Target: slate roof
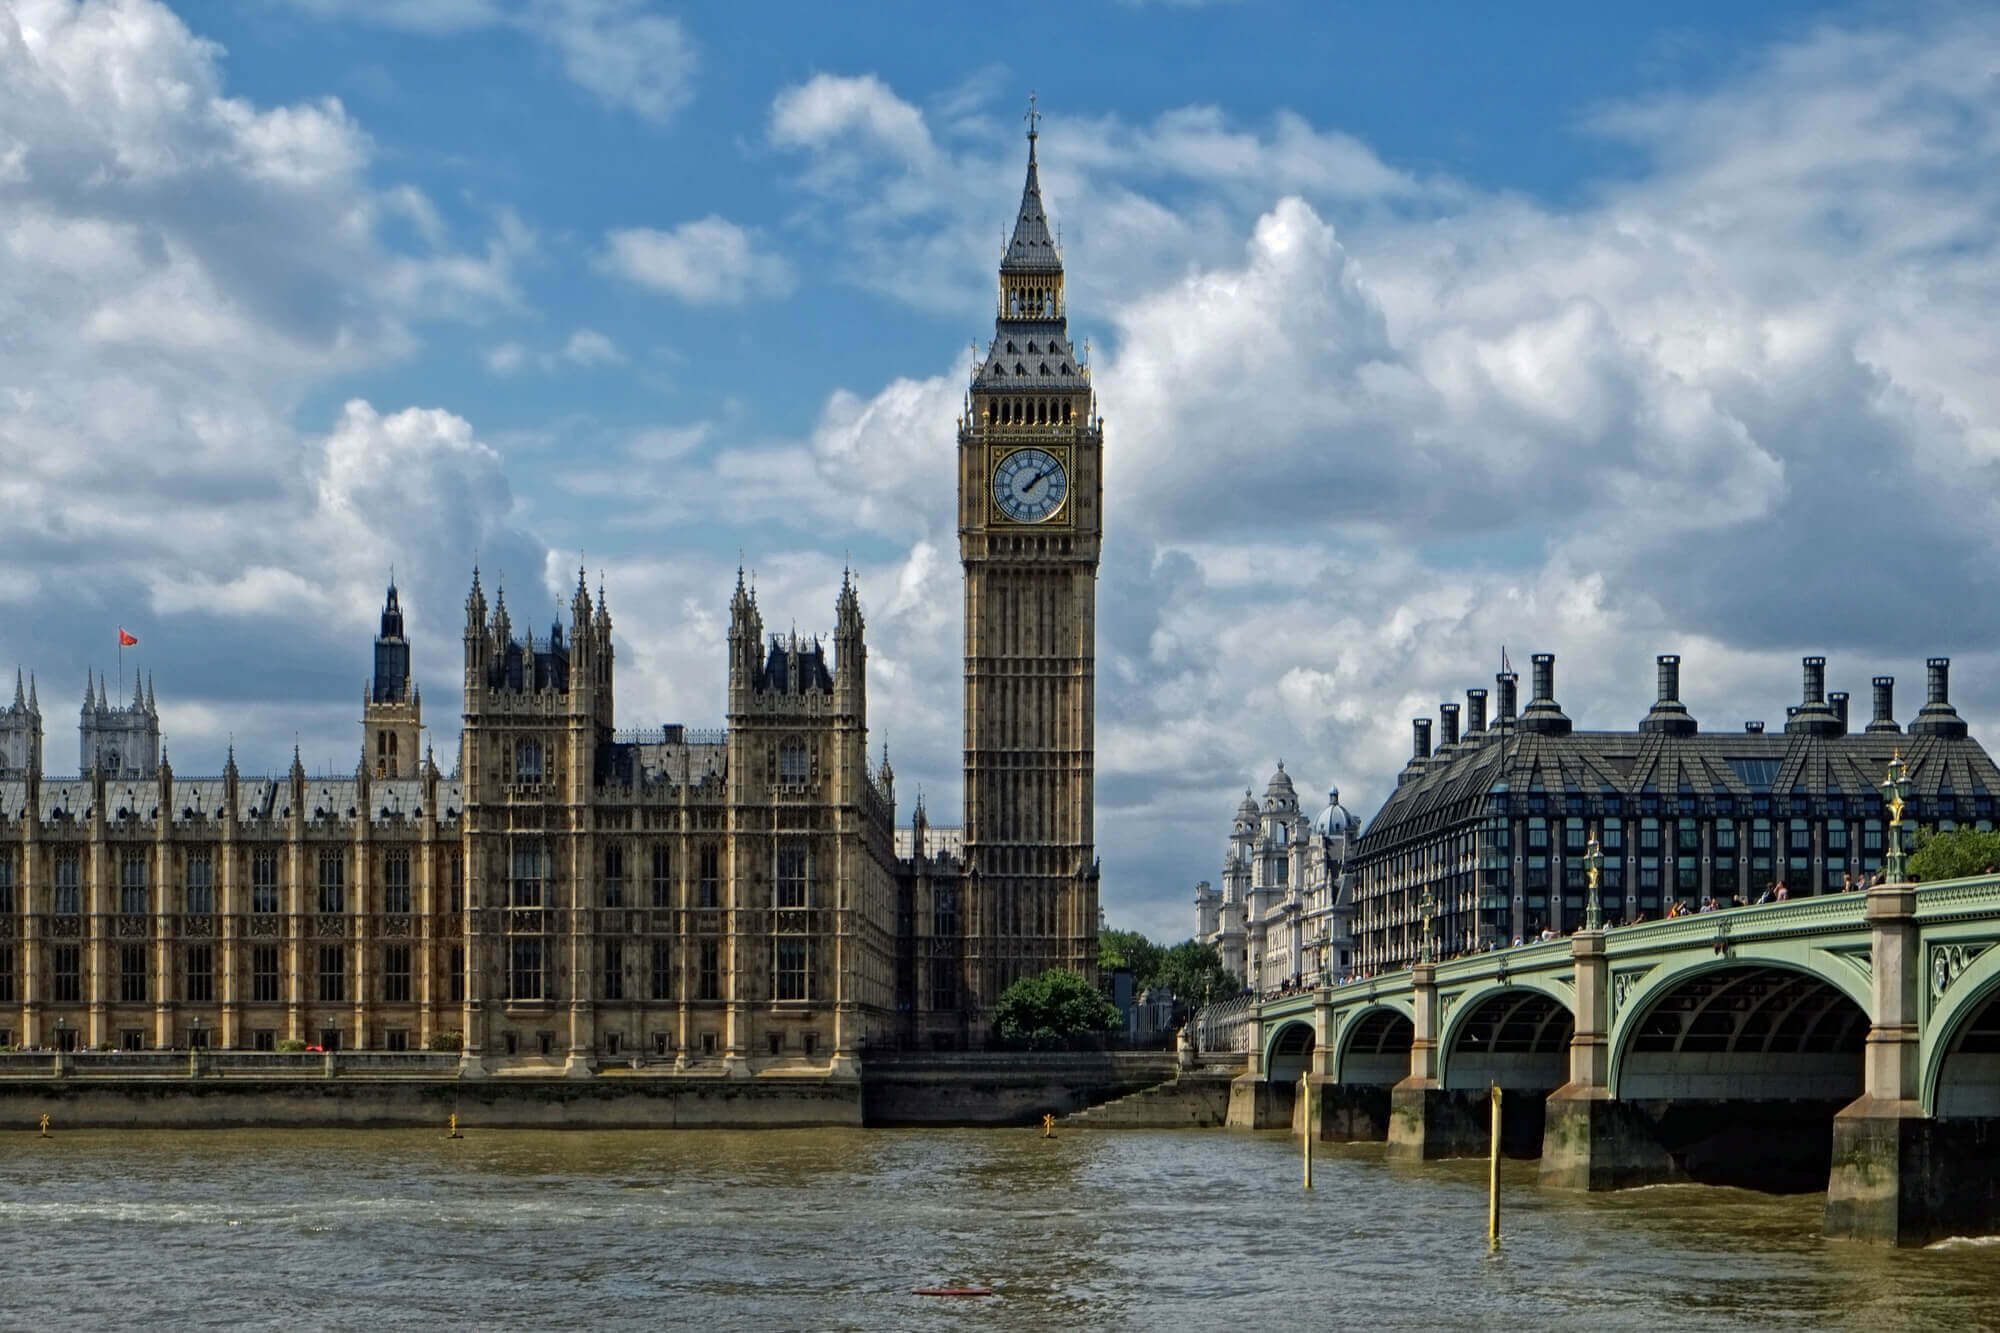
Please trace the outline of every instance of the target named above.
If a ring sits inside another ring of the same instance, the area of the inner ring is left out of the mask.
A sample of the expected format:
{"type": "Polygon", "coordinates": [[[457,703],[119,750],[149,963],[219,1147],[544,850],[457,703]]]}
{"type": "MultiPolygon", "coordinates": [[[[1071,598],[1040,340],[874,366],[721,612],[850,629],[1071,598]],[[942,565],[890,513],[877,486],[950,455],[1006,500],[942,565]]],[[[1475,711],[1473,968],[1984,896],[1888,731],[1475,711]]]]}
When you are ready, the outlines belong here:
{"type": "Polygon", "coordinates": [[[1844,797],[1871,815],[1881,809],[1879,786],[1891,757],[1899,751],[1907,766],[1916,818],[1971,817],[1973,800],[2000,795],[2000,767],[1970,736],[1882,731],[1831,735],[1808,732],[1676,734],[1629,732],[1535,732],[1516,727],[1490,727],[1462,741],[1453,755],[1412,761],[1402,783],[1368,824],[1361,848],[1368,855],[1476,818],[1486,811],[1488,796],[1501,794],[1513,813],[1527,813],[1534,796],[1545,798],[1547,816],[1569,815],[1568,796],[1580,796],[1584,814],[1714,814],[1724,807],[1736,814],[1824,814],[1827,800],[1844,797]],[[1769,812],[1755,809],[1759,797],[1770,799],[1769,812]]]}

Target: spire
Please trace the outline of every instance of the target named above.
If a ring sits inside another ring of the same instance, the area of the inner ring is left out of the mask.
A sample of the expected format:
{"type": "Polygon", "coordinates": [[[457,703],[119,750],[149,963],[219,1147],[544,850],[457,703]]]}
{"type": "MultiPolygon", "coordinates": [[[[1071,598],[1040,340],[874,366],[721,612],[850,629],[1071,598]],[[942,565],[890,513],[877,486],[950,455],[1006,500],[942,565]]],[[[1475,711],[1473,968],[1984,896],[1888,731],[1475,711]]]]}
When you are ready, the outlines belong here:
{"type": "Polygon", "coordinates": [[[26,707],[24,688],[24,677],[21,669],[17,666],[16,688],[12,707],[16,711],[24,711],[26,707]]]}
{"type": "Polygon", "coordinates": [[[861,624],[861,614],[858,602],[858,592],[852,580],[850,572],[844,568],[842,586],[836,604],[838,632],[843,635],[858,630],[861,624]]]}
{"type": "Polygon", "coordinates": [[[1031,93],[1030,108],[1027,114],[1029,153],[1025,184],[1011,239],[1001,266],[1001,272],[1061,272],[1062,265],[1052,237],[1040,191],[1036,147],[1040,114],[1031,93]]]}
{"type": "Polygon", "coordinates": [[[147,674],[145,707],[148,713],[156,715],[157,711],[152,677],[149,670],[147,674]]]}
{"type": "Polygon", "coordinates": [[[87,714],[93,711],[95,707],[95,685],[94,670],[87,668],[86,679],[86,689],[81,711],[87,714]]]}
{"type": "Polygon", "coordinates": [[[34,676],[31,672],[29,679],[29,694],[28,698],[30,711],[39,714],[39,709],[34,676]]]}

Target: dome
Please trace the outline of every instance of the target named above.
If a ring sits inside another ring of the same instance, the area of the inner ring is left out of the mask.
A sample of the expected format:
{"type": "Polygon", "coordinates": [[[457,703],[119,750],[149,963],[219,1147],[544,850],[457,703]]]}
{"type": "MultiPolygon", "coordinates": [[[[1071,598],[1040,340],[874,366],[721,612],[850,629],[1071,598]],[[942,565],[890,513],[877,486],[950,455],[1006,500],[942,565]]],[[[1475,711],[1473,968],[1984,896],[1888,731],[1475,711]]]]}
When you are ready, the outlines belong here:
{"type": "Polygon", "coordinates": [[[1352,824],[1353,817],[1349,811],[1340,804],[1338,788],[1329,790],[1327,806],[1314,818],[1312,826],[1314,834],[1322,837],[1345,836],[1352,824]]]}

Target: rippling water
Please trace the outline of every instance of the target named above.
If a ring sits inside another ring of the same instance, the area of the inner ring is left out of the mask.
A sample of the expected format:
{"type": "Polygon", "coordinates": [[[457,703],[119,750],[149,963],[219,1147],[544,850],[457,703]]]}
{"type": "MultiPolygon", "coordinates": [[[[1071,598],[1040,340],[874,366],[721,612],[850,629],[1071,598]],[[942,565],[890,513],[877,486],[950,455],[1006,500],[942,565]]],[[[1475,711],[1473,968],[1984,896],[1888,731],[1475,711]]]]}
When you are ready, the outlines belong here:
{"type": "Polygon", "coordinates": [[[1484,1163],[1390,1166],[1375,1146],[1322,1149],[1311,1194],[1300,1191],[1298,1145],[1283,1136],[1193,1132],[1070,1132],[1049,1143],[1030,1130],[473,1133],[461,1142],[409,1131],[10,1133],[0,1139],[0,1322],[7,1326],[540,1327],[592,1324],[783,1328],[1221,1327],[1255,1320],[1282,1327],[1731,1327],[1976,1328],[2000,1322],[2000,1247],[1969,1241],[1899,1253],[1819,1240],[1820,1196],[1773,1197],[1689,1185],[1584,1197],[1538,1191],[1531,1163],[1507,1163],[1504,1248],[1490,1257],[1484,1242],[1484,1163]],[[910,1294],[935,1283],[990,1285],[997,1299],[946,1301],[910,1294]]]}

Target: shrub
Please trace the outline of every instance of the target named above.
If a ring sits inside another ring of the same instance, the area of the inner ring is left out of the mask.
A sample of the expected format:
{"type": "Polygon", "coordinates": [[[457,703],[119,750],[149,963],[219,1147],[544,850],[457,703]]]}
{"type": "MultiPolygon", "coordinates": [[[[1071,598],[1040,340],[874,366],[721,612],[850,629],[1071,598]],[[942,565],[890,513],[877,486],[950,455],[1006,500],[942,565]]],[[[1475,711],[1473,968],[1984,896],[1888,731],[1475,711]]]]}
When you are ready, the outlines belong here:
{"type": "Polygon", "coordinates": [[[439,1052],[460,1052],[463,1047],[462,1033],[455,1031],[442,1031],[434,1034],[430,1042],[430,1049],[439,1052]]]}
{"type": "Polygon", "coordinates": [[[305,1051],[306,1043],[300,1038],[285,1038],[278,1040],[275,1044],[275,1049],[280,1053],[301,1053],[305,1051]]]}

